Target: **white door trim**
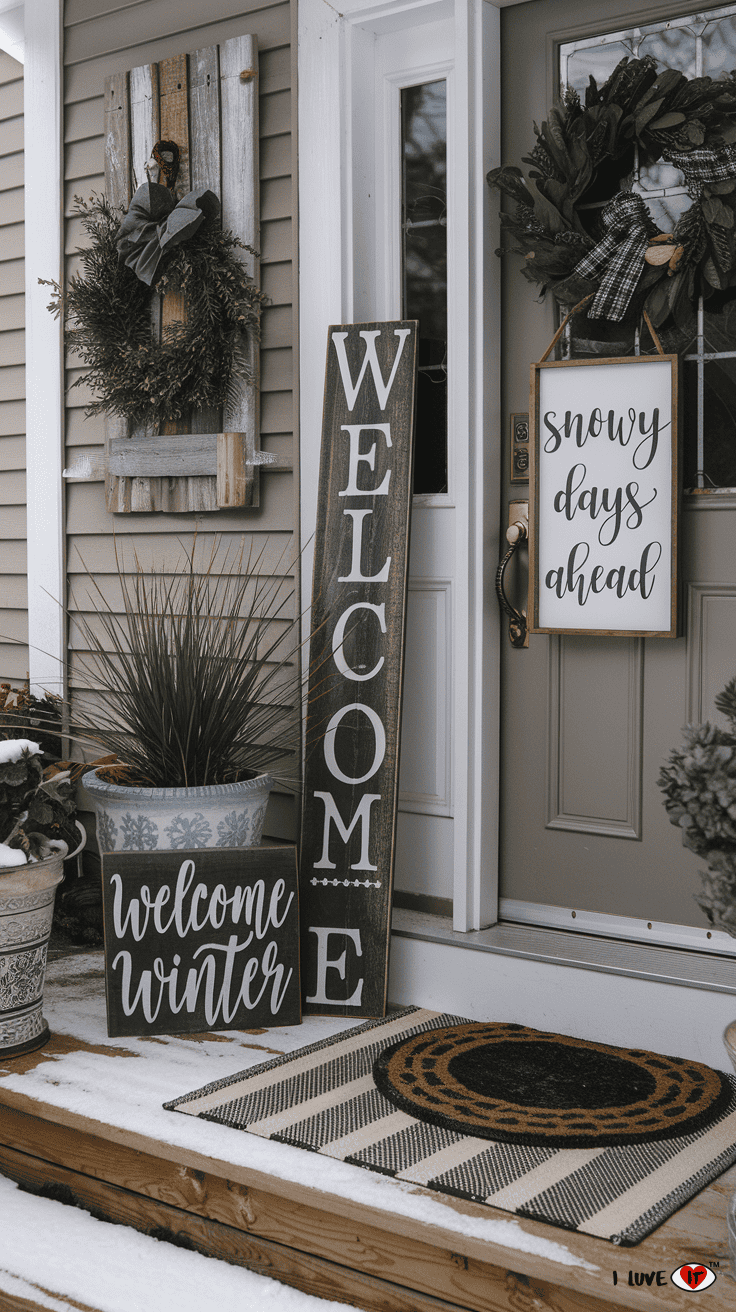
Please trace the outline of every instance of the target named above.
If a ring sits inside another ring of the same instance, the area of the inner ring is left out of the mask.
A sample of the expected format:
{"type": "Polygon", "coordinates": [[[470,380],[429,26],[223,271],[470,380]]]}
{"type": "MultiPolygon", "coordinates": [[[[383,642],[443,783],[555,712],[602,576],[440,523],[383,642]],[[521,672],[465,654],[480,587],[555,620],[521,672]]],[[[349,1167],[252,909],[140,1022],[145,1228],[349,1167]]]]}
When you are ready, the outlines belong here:
{"type": "Polygon", "coordinates": [[[63,490],[63,327],[47,310],[50,289],[39,285],[39,277],[63,283],[63,190],[62,0],[25,0],[24,143],[25,167],[25,241],[27,556],[29,669],[32,691],[42,695],[45,690],[65,695],[65,590],[63,490]]]}
{"type": "Polygon", "coordinates": [[[459,635],[454,665],[454,718],[453,768],[456,833],[453,880],[455,929],[471,931],[497,920],[497,882],[499,622],[492,582],[498,555],[500,411],[498,362],[500,354],[499,313],[500,265],[493,254],[498,244],[494,205],[484,175],[499,160],[500,40],[498,8],[482,0],[398,0],[366,5],[365,0],[343,0],[339,11],[321,0],[299,0],[299,156],[301,527],[303,596],[311,597],[312,552],[309,545],[315,530],[326,332],[330,323],[349,322],[353,318],[352,87],[375,34],[407,26],[407,13],[418,23],[454,14],[456,125],[452,146],[456,162],[456,232],[467,233],[467,242],[456,240],[450,257],[458,296],[457,318],[468,350],[457,352],[466,375],[459,386],[455,423],[469,438],[453,467],[456,513],[460,526],[455,619],[459,635]]]}

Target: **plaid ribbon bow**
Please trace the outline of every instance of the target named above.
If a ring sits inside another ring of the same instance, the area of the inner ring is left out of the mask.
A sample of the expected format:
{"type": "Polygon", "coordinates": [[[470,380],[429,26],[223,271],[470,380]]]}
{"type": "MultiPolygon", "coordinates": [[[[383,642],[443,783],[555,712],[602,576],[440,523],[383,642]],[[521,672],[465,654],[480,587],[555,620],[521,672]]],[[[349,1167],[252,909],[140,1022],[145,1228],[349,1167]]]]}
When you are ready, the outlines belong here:
{"type": "Polygon", "coordinates": [[[672,149],[663,151],[663,157],[670,162],[684,174],[689,194],[695,199],[699,198],[704,183],[725,181],[736,177],[736,146],[724,144],[717,149],[701,148],[685,152],[672,149]]]}
{"type": "Polygon", "coordinates": [[[640,195],[633,192],[619,192],[602,211],[602,222],[606,230],[604,238],[575,267],[573,273],[588,279],[602,278],[597,293],[588,311],[588,318],[605,318],[617,322],[624,317],[644,267],[644,257],[650,237],[658,231],[640,195]]]}

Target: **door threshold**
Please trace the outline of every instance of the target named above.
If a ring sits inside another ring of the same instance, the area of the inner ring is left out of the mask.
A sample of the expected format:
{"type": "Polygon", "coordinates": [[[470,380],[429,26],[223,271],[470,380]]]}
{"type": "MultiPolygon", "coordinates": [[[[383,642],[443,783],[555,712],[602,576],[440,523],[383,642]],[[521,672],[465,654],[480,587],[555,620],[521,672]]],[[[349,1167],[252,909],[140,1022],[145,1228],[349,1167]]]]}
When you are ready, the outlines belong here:
{"type": "Polygon", "coordinates": [[[392,932],[397,936],[444,944],[458,949],[486,952],[641,979],[736,995],[736,974],[732,957],[721,953],[635,942],[594,934],[526,924],[499,923],[489,928],[465,933],[453,930],[445,917],[393,907],[392,932]]]}
{"type": "Polygon", "coordinates": [[[650,946],[668,947],[736,957],[736,939],[724,932],[710,929],[706,926],[693,926],[580,910],[576,908],[534,903],[510,898],[499,898],[499,914],[502,922],[535,926],[645,943],[650,946]]]}

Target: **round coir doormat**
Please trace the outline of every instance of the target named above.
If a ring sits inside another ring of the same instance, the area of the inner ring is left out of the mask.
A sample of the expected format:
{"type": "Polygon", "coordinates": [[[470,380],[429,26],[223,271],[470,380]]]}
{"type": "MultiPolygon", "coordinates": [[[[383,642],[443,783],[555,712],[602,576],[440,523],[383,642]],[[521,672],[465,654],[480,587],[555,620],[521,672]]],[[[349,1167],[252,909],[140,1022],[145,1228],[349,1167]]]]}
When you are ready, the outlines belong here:
{"type": "Polygon", "coordinates": [[[702,1064],[636,1049],[623,1049],[505,1023],[469,1023],[416,1034],[381,1051],[372,1070],[377,1087],[394,1105],[416,1118],[464,1134],[508,1142],[549,1147],[592,1148],[658,1140],[700,1131],[717,1118],[733,1099],[733,1089],[726,1076],[702,1064]]]}

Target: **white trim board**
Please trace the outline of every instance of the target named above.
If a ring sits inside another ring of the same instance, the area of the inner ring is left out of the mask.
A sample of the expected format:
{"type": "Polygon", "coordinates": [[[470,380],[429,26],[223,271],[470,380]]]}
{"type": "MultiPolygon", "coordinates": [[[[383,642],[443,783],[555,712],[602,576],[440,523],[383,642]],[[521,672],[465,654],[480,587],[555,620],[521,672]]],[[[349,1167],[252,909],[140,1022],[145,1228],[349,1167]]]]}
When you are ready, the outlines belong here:
{"type": "Polygon", "coordinates": [[[470,1019],[510,1022],[628,1048],[639,1047],[706,1063],[720,1070],[732,1071],[720,1036],[735,1014],[736,1000],[730,993],[611,972],[506,954],[478,951],[458,951],[456,944],[392,933],[388,999],[393,1006],[415,1005],[440,1010],[448,1009],[470,1019]]]}
{"type": "Polygon", "coordinates": [[[24,157],[34,163],[25,172],[26,431],[29,672],[32,692],[65,694],[65,592],[63,492],[63,332],[61,322],[48,313],[49,287],[39,286],[38,277],[63,282],[62,35],[62,0],[25,0],[24,157]]]}

